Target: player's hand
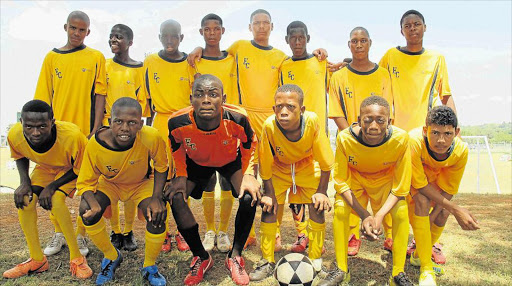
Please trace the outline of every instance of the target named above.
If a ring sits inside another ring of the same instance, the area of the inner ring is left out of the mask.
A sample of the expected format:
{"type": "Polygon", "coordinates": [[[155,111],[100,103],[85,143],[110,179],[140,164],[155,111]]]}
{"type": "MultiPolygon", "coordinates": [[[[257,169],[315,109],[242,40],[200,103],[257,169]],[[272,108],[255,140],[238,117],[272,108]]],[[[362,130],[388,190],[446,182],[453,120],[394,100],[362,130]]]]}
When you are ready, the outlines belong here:
{"type": "Polygon", "coordinates": [[[194,68],[196,67],[195,64],[200,61],[202,55],[203,49],[199,47],[196,47],[192,52],[188,54],[187,61],[190,66],[194,68]]]}
{"type": "Polygon", "coordinates": [[[147,208],[147,216],[149,221],[152,222],[153,226],[159,228],[163,225],[165,224],[165,218],[167,210],[166,209],[165,204],[163,200],[155,197],[152,197],[150,202],[147,208]]]}
{"type": "Polygon", "coordinates": [[[198,72],[194,74],[194,80],[195,80],[202,75],[202,74],[198,72]]]}
{"type": "Polygon", "coordinates": [[[332,208],[332,204],[328,197],[325,194],[321,193],[314,193],[312,197],[312,202],[316,211],[319,214],[324,211],[325,211],[329,212],[332,208]]]}
{"type": "Polygon", "coordinates": [[[55,187],[51,184],[48,184],[41,192],[39,198],[39,203],[43,209],[47,210],[51,210],[52,206],[52,198],[57,188],[55,187]]]}
{"type": "Polygon", "coordinates": [[[277,200],[275,196],[276,195],[271,196],[267,195],[263,195],[261,198],[260,204],[262,208],[262,211],[265,212],[270,213],[277,214],[277,206],[278,208],[277,200]]]}
{"type": "Polygon", "coordinates": [[[361,226],[362,235],[367,239],[371,241],[378,240],[378,235],[379,231],[376,227],[375,217],[371,216],[368,216],[362,221],[361,226]]]}
{"type": "Polygon", "coordinates": [[[318,48],[320,49],[316,49],[313,51],[313,55],[317,57],[319,61],[321,61],[325,60],[328,56],[328,54],[326,50],[322,48],[318,48]]]}
{"type": "Polygon", "coordinates": [[[14,201],[16,208],[21,209],[22,209],[26,206],[28,206],[29,202],[31,202],[33,197],[32,194],[32,188],[30,184],[31,183],[23,183],[15,190],[14,195],[14,201]]]}
{"type": "Polygon", "coordinates": [[[254,176],[250,175],[244,175],[241,185],[238,199],[241,199],[247,191],[251,196],[252,198],[251,207],[257,204],[261,199],[261,195],[260,190],[261,186],[260,184],[254,176]]]}
{"type": "Polygon", "coordinates": [[[478,222],[474,217],[467,209],[460,207],[455,210],[453,214],[455,217],[457,221],[463,230],[476,230],[480,229],[478,222]]]}
{"type": "Polygon", "coordinates": [[[164,199],[168,200],[170,205],[172,205],[172,202],[173,198],[177,193],[181,193],[183,196],[184,201],[187,202],[187,194],[186,189],[187,177],[183,176],[179,176],[171,180],[164,194],[164,199]]]}
{"type": "Polygon", "coordinates": [[[86,210],[83,215],[82,218],[87,222],[89,222],[89,219],[96,217],[97,214],[101,212],[101,208],[98,202],[96,201],[97,202],[92,204],[89,202],[88,201],[90,209],[86,210]]]}
{"type": "Polygon", "coordinates": [[[337,63],[333,63],[328,61],[327,63],[327,67],[331,72],[335,72],[348,65],[348,63],[344,61],[342,62],[337,63]]]}

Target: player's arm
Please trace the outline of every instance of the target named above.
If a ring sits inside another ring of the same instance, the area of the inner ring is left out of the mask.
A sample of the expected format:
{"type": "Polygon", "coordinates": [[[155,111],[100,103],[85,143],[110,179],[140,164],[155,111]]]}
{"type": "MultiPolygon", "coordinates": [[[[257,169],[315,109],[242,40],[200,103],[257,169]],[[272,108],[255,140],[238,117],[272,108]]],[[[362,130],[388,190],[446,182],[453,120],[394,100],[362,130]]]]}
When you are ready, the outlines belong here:
{"type": "Polygon", "coordinates": [[[78,176],[76,187],[78,196],[82,196],[87,203],[89,208],[85,212],[83,215],[83,219],[87,221],[90,217],[91,218],[95,217],[97,213],[101,212],[101,207],[99,203],[96,199],[94,194],[96,190],[96,186],[99,178],[101,174],[97,167],[97,159],[94,155],[98,150],[93,146],[93,141],[89,141],[85,149],[83,159],[78,176]]]}
{"type": "Polygon", "coordinates": [[[259,155],[260,161],[259,172],[263,182],[263,192],[261,200],[262,211],[277,214],[277,200],[275,196],[275,191],[272,182],[272,166],[274,161],[273,150],[271,145],[269,136],[268,132],[270,132],[266,122],[263,127],[262,137],[259,146],[259,155]]]}
{"type": "Polygon", "coordinates": [[[105,113],[105,100],[107,92],[106,73],[105,59],[103,55],[99,54],[97,62],[97,72],[95,80],[94,90],[95,96],[95,112],[93,128],[91,132],[87,138],[91,138],[95,133],[102,125],[105,113]]]}
{"type": "Polygon", "coordinates": [[[193,51],[189,53],[187,57],[187,61],[190,66],[194,68],[196,68],[196,62],[199,62],[202,56],[203,50],[203,48],[201,47],[195,47],[193,51]]]}
{"type": "Polygon", "coordinates": [[[105,109],[105,100],[106,96],[104,95],[99,94],[95,94],[95,109],[94,124],[93,128],[91,132],[88,136],[88,138],[91,138],[102,125],[102,121],[105,115],[104,113],[105,109]]]}
{"type": "Polygon", "coordinates": [[[346,108],[342,99],[343,95],[341,91],[342,87],[340,82],[338,80],[340,74],[336,73],[331,77],[329,84],[329,100],[328,117],[333,120],[336,124],[339,130],[341,131],[349,127],[349,125],[346,119],[346,114],[345,110],[346,108]]]}
{"type": "Polygon", "coordinates": [[[332,205],[327,195],[327,189],[331,171],[334,165],[334,155],[331,148],[329,140],[325,132],[321,130],[318,117],[314,116],[312,122],[312,126],[315,130],[314,134],[312,150],[313,154],[313,159],[319,163],[321,171],[320,181],[316,193],[312,197],[312,202],[317,212],[320,213],[323,211],[331,211],[332,205]]]}
{"type": "Polygon", "coordinates": [[[277,200],[275,195],[275,191],[272,183],[272,179],[268,179],[270,180],[262,180],[263,182],[263,192],[260,203],[262,208],[262,212],[273,213],[275,216],[277,213],[277,207],[278,205],[277,200]]]}
{"type": "Polygon", "coordinates": [[[172,155],[176,169],[176,177],[172,180],[164,194],[165,199],[167,199],[172,205],[172,200],[174,196],[178,193],[182,193],[183,197],[186,202],[187,198],[186,184],[188,176],[187,170],[186,155],[185,146],[184,146],[180,130],[176,128],[172,119],[168,122],[169,130],[169,138],[172,155]]]}
{"type": "Polygon", "coordinates": [[[15,190],[14,195],[14,200],[16,208],[23,209],[24,206],[26,206],[24,203],[24,196],[28,196],[30,202],[32,199],[32,190],[31,181],[28,170],[29,170],[29,160],[26,158],[20,158],[15,161],[20,178],[20,186],[15,190]]]}
{"type": "Polygon", "coordinates": [[[65,184],[70,182],[74,180],[78,177],[75,173],[73,169],[73,168],[69,169],[65,174],[49,184],[41,191],[39,199],[39,203],[43,208],[47,210],[51,210],[52,206],[52,202],[51,201],[54,194],[56,190],[65,184]]]}
{"type": "Polygon", "coordinates": [[[337,126],[339,131],[341,131],[349,127],[349,125],[347,119],[344,117],[335,117],[331,118],[335,123],[337,126]]]}
{"type": "Polygon", "coordinates": [[[149,68],[146,66],[147,64],[145,60],[144,64],[145,68],[143,85],[145,89],[145,92],[147,96],[148,104],[150,112],[150,117],[148,117],[146,121],[146,125],[151,126],[152,124],[155,112],[152,107],[152,101],[150,88],[149,83],[149,78],[148,74],[149,72],[149,68]]]}
{"type": "Polygon", "coordinates": [[[258,146],[257,138],[253,130],[247,117],[244,117],[241,123],[243,130],[242,135],[240,135],[241,149],[242,170],[244,173],[241,184],[238,198],[241,199],[246,192],[250,194],[252,198],[251,206],[255,205],[259,202],[261,198],[260,189],[261,185],[256,179],[258,162],[255,162],[255,151],[258,146]]]}
{"type": "Polygon", "coordinates": [[[51,66],[50,53],[45,58],[42,65],[40,73],[35,92],[34,99],[42,100],[52,106],[53,88],[53,72],[56,72],[56,76],[60,76],[58,69],[53,71],[51,66]]]}

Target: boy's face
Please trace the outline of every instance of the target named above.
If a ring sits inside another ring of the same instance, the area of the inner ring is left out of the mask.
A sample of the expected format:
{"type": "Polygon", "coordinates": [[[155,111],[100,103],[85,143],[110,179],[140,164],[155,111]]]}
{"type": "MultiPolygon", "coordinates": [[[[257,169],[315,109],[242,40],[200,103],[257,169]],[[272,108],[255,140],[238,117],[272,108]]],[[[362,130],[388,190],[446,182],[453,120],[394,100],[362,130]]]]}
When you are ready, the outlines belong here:
{"type": "Polygon", "coordinates": [[[285,130],[289,131],[293,131],[300,127],[300,118],[301,114],[305,111],[305,107],[299,103],[299,95],[295,92],[289,92],[278,92],[275,96],[275,104],[273,107],[273,109],[280,126],[285,130]]]}
{"type": "Polygon", "coordinates": [[[260,13],[253,16],[250,24],[249,25],[249,30],[252,32],[254,40],[258,41],[261,40],[265,41],[269,39],[271,31],[273,30],[273,23],[272,23],[270,18],[267,14],[261,13],[260,13]]]}
{"type": "Polygon", "coordinates": [[[202,82],[198,83],[194,86],[193,92],[190,98],[191,104],[194,110],[196,116],[204,120],[209,120],[220,117],[221,107],[225,100],[225,96],[223,93],[223,88],[221,83],[217,81],[211,80],[203,80],[202,82]]]}
{"type": "Polygon", "coordinates": [[[118,27],[113,27],[109,36],[109,42],[108,42],[111,49],[112,53],[116,54],[127,51],[129,48],[133,43],[133,41],[128,39],[126,32],[121,29],[118,27]]]}
{"type": "Polygon", "coordinates": [[[219,21],[215,20],[207,20],[204,25],[203,25],[199,31],[200,33],[203,37],[206,44],[211,46],[218,45],[225,31],[225,29],[220,25],[219,21]]]}
{"type": "Polygon", "coordinates": [[[159,37],[160,41],[162,44],[164,51],[168,54],[176,53],[178,50],[180,44],[183,39],[183,34],[181,34],[181,30],[180,28],[175,26],[176,25],[167,25],[163,27],[162,26],[159,37]]]}
{"type": "Polygon", "coordinates": [[[402,24],[401,33],[406,39],[407,44],[421,44],[424,34],[426,30],[426,26],[418,15],[410,14],[403,19],[402,24]]]}
{"type": "Polygon", "coordinates": [[[358,118],[358,122],[361,128],[361,133],[363,141],[367,144],[372,146],[380,144],[384,139],[386,135],[387,130],[390,123],[389,112],[385,107],[376,104],[372,104],[362,108],[360,112],[360,116],[358,118]]]}
{"type": "Polygon", "coordinates": [[[135,141],[137,132],[142,129],[143,123],[141,119],[142,114],[136,108],[132,107],[118,107],[112,110],[111,119],[111,127],[112,135],[114,136],[113,141],[116,147],[124,148],[132,145],[135,141]]]}
{"type": "Polygon", "coordinates": [[[78,47],[82,45],[86,36],[88,36],[90,32],[89,28],[89,24],[85,21],[81,19],[77,18],[71,18],[64,26],[64,30],[67,32],[68,42],[74,48],[78,47]]]}
{"type": "Polygon", "coordinates": [[[290,34],[285,37],[285,39],[287,43],[290,47],[292,51],[294,57],[299,57],[304,56],[307,52],[306,46],[310,39],[310,36],[306,34],[306,32],[304,28],[294,28],[290,30],[290,34]]]}
{"type": "Polygon", "coordinates": [[[350,42],[349,40],[348,45],[351,51],[353,59],[363,60],[368,58],[369,50],[371,46],[371,41],[366,33],[362,30],[355,30],[351,35],[350,42]]]}
{"type": "Polygon", "coordinates": [[[23,133],[26,139],[33,145],[37,147],[43,144],[48,141],[51,136],[51,131],[55,121],[55,119],[48,119],[48,113],[34,112],[23,112],[21,118],[21,122],[23,129],[23,133]]]}
{"type": "Polygon", "coordinates": [[[423,127],[423,134],[428,140],[429,147],[434,153],[441,154],[446,154],[456,136],[459,134],[460,128],[456,128],[451,125],[443,125],[431,124],[431,125],[423,127]]]}

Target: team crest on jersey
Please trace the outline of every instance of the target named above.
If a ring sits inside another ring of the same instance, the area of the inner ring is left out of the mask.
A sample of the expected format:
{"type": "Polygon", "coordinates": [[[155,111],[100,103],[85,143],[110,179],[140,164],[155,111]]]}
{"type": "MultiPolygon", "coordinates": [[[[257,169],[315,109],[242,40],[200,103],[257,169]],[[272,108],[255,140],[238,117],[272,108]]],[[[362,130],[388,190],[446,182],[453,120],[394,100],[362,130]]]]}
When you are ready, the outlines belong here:
{"type": "Polygon", "coordinates": [[[244,58],[243,64],[247,70],[249,68],[250,64],[248,60],[250,60],[248,58],[244,58]]]}
{"type": "Polygon", "coordinates": [[[284,154],[282,150],[281,151],[281,147],[277,146],[276,147],[276,154],[277,152],[280,156],[284,156],[284,154]]]}
{"type": "Polygon", "coordinates": [[[111,172],[118,173],[119,171],[118,169],[111,167],[113,166],[107,165],[106,167],[110,173],[111,172]]]}
{"type": "Polygon", "coordinates": [[[159,80],[160,78],[156,72],[155,72],[153,77],[156,83],[159,83],[159,80]]]}
{"type": "Polygon", "coordinates": [[[352,93],[348,87],[345,88],[345,93],[349,98],[353,98],[352,95],[352,93]]]}
{"type": "Polygon", "coordinates": [[[399,73],[401,72],[399,72],[397,67],[393,67],[392,70],[393,75],[397,78],[399,78],[399,73]]]}
{"type": "Polygon", "coordinates": [[[184,141],[185,139],[185,144],[192,150],[196,150],[196,144],[191,142],[191,138],[185,138],[184,141]]]}
{"type": "Polygon", "coordinates": [[[354,156],[350,156],[349,154],[348,159],[348,163],[352,163],[355,167],[357,165],[357,161],[353,160],[356,158],[354,156]]]}
{"type": "Polygon", "coordinates": [[[62,78],[62,72],[59,71],[58,68],[55,68],[56,75],[58,78],[62,78]]]}
{"type": "Polygon", "coordinates": [[[289,79],[294,80],[294,73],[293,75],[292,71],[288,71],[288,78],[291,78],[289,79]]]}

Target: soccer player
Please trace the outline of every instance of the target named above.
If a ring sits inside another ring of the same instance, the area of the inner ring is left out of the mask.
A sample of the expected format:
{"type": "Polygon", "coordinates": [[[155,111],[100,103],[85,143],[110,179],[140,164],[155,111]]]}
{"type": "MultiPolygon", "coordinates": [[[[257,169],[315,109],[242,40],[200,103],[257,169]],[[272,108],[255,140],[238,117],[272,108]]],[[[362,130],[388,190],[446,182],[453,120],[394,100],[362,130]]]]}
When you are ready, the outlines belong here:
{"type": "Polygon", "coordinates": [[[48,260],[41,250],[37,222],[37,201],[45,209],[51,211],[61,229],[69,248],[70,256],[70,270],[72,275],[81,278],[88,278],[92,275],[92,271],[88,265],[86,259],[79,250],[69,210],[65,203],[66,196],[72,197],[75,191],[76,181],[87,140],[78,127],[72,123],[54,120],[52,108],[45,102],[40,100],[33,100],[26,103],[22,109],[20,123],[15,124],[9,131],[8,138],[12,158],[15,159],[20,178],[20,185],[14,193],[14,199],[15,205],[18,209],[19,221],[29,248],[30,258],[26,261],[3,273],[3,278],[16,278],[33,273],[45,272],[49,269],[48,260]],[[29,177],[29,160],[37,164],[29,177]]]}
{"type": "MultiPolygon", "coordinates": [[[[56,120],[68,121],[77,125],[89,139],[102,124],[104,112],[106,89],[105,58],[100,52],[84,45],[84,38],[90,34],[90,21],[88,15],[81,11],[72,11],[68,17],[64,29],[67,34],[67,42],[63,47],[54,49],[46,55],[41,70],[34,98],[45,101],[52,107],[56,120]]],[[[62,238],[60,226],[56,223],[56,219],[51,216],[55,229],[55,234],[44,251],[46,255],[52,255],[60,251],[64,241],[62,238]]],[[[86,256],[88,252],[85,237],[85,229],[79,216],[77,222],[77,238],[81,253],[86,256]]]]}
{"type": "MultiPolygon", "coordinates": [[[[157,53],[149,55],[144,61],[145,71],[145,84],[148,95],[151,99],[152,110],[156,113],[152,122],[152,126],[158,130],[164,140],[168,145],[168,133],[167,122],[171,114],[190,105],[189,99],[191,92],[191,83],[193,82],[194,70],[187,64],[187,54],[179,51],[179,46],[184,37],[181,31],[181,25],[175,20],[170,19],[163,22],[160,26],[160,31],[159,38],[162,45],[163,49],[157,53]]],[[[177,248],[181,251],[187,251],[189,248],[182,236],[176,232],[175,239],[177,243],[177,248]]],[[[170,234],[167,230],[166,240],[162,246],[162,251],[167,252],[171,250],[171,239],[170,234]]],[[[169,145],[167,148],[167,152],[169,156],[169,162],[170,168],[169,179],[172,175],[174,169],[169,145]]]]}
{"type": "MultiPolygon", "coordinates": [[[[201,21],[201,27],[199,31],[203,37],[205,42],[205,46],[202,53],[201,61],[196,64],[196,77],[202,74],[210,74],[216,76],[222,81],[224,92],[226,95],[226,103],[231,104],[237,104],[238,100],[237,80],[235,58],[226,52],[220,50],[220,42],[225,30],[222,19],[217,14],[207,14],[201,21]]],[[[207,251],[211,251],[217,244],[217,249],[222,252],[229,252],[231,245],[227,232],[234,199],[231,193],[231,184],[225,177],[219,176],[219,183],[221,187],[220,204],[220,222],[217,232],[215,225],[215,192],[216,174],[214,174],[206,187],[202,200],[206,229],[205,237],[203,241],[203,246],[207,251]]]]}
{"type": "Polygon", "coordinates": [[[295,204],[307,204],[309,208],[308,234],[310,243],[309,250],[309,258],[313,261],[313,265],[317,271],[321,270],[322,261],[321,257],[325,232],[325,222],[324,211],[329,211],[332,206],[327,196],[327,189],[330,175],[334,162],[334,158],[329,141],[317,115],[313,112],[306,111],[304,104],[305,95],[298,85],[286,84],[278,88],[275,97],[275,104],[273,108],[275,115],[268,118],[264,123],[262,137],[260,144],[260,164],[259,169],[264,187],[264,192],[261,203],[263,209],[260,229],[262,258],[257,264],[255,269],[250,275],[251,280],[259,281],[271,275],[275,268],[274,250],[277,227],[276,219],[279,208],[284,207],[287,192],[289,188],[288,201],[295,204]]]}
{"type": "Polygon", "coordinates": [[[232,280],[238,285],[247,285],[250,281],[244,267],[245,263],[241,254],[255,216],[256,204],[260,197],[259,191],[260,185],[255,177],[255,171],[252,165],[254,152],[256,145],[256,138],[244,110],[234,105],[223,105],[225,98],[221,82],[217,77],[206,74],[196,79],[193,86],[193,92],[190,98],[191,106],[174,114],[169,121],[169,136],[176,167],[176,177],[171,183],[165,195],[170,201],[172,210],[178,229],[189,245],[194,257],[191,262],[190,271],[184,280],[184,285],[195,285],[201,282],[206,271],[213,266],[212,256],[203,248],[198,231],[198,225],[187,203],[187,198],[190,196],[197,199],[201,198],[205,186],[216,171],[230,180],[232,187],[232,194],[239,199],[239,206],[235,220],[235,231],[232,249],[227,255],[225,264],[230,272],[232,280]]]}
{"type": "Polygon", "coordinates": [[[408,222],[408,210],[405,198],[409,193],[411,173],[411,156],[409,146],[409,136],[405,131],[390,124],[390,107],[387,101],[381,96],[371,96],[362,101],[358,121],[339,133],[337,137],[334,171],[333,175],[334,185],[336,191],[333,227],[336,259],[336,263],[325,278],[320,280],[318,286],[336,285],[349,282],[350,278],[347,262],[347,249],[349,229],[349,215],[353,209],[362,220],[363,233],[367,238],[372,240],[377,239],[382,231],[381,227],[384,216],[390,212],[392,219],[393,236],[392,257],[393,261],[392,274],[389,280],[389,285],[413,285],[409,280],[404,271],[409,227],[408,222]],[[369,201],[373,211],[373,216],[365,209],[369,201]]]}
{"type": "Polygon", "coordinates": [[[101,265],[101,270],[96,279],[96,285],[102,285],[114,279],[114,272],[123,260],[121,252],[112,245],[105,227],[105,222],[102,216],[106,209],[112,202],[132,200],[146,218],[145,247],[145,257],[143,267],[141,271],[143,276],[152,285],[166,285],[166,279],[159,273],[155,262],[165,237],[165,230],[166,210],[163,198],[163,189],[166,182],[168,167],[165,142],[154,128],[142,125],[142,108],[136,100],[128,97],[119,98],[113,105],[111,112],[111,127],[102,127],[89,142],[86,147],[83,161],[77,183],[78,192],[83,196],[80,205],[80,212],[88,234],[96,246],[104,255],[101,265]]]}
{"type": "MultiPolygon", "coordinates": [[[[420,272],[419,285],[436,285],[431,256],[431,249],[440,237],[450,213],[454,215],[461,228],[465,230],[474,230],[479,229],[478,224],[470,212],[451,201],[452,197],[457,194],[467,161],[468,151],[467,144],[457,137],[460,131],[455,113],[451,108],[444,106],[436,106],[427,113],[426,124],[423,128],[414,129],[410,133],[410,142],[412,166],[412,182],[411,192],[408,198],[410,220],[416,242],[415,251],[410,258],[411,265],[420,266],[420,272]]],[[[433,261],[440,264],[445,261],[433,261]]]]}
{"type": "MultiPolygon", "coordinates": [[[[102,124],[106,126],[110,125],[111,107],[116,100],[122,97],[130,97],[135,99],[141,104],[142,108],[146,113],[142,115],[149,118],[150,116],[145,89],[143,85],[144,73],[143,63],[132,59],[129,55],[129,50],[133,43],[133,32],[131,28],[123,24],[118,24],[112,27],[109,37],[109,45],[115,57],[106,60],[107,91],[106,104],[106,113],[102,124]]],[[[125,224],[123,233],[120,227],[118,203],[111,202],[111,216],[110,221],[112,229],[111,237],[111,241],[117,249],[124,249],[130,251],[137,249],[137,244],[132,229],[136,214],[136,207],[131,200],[124,202],[125,224]]]]}
{"type": "MultiPolygon", "coordinates": [[[[358,120],[360,107],[363,100],[372,95],[376,95],[384,97],[389,103],[393,103],[390,78],[388,71],[369,60],[369,53],[372,42],[368,31],[363,27],[356,27],[350,32],[348,44],[352,55],[352,61],[344,68],[338,71],[333,74],[330,82],[329,105],[329,118],[333,119],[340,131],[345,129],[358,120]]],[[[357,255],[362,242],[360,238],[360,219],[354,211],[350,216],[350,228],[348,252],[349,256],[357,255]]],[[[384,222],[385,235],[384,248],[389,251],[392,251],[391,226],[391,219],[390,215],[386,215],[384,222]]]]}

